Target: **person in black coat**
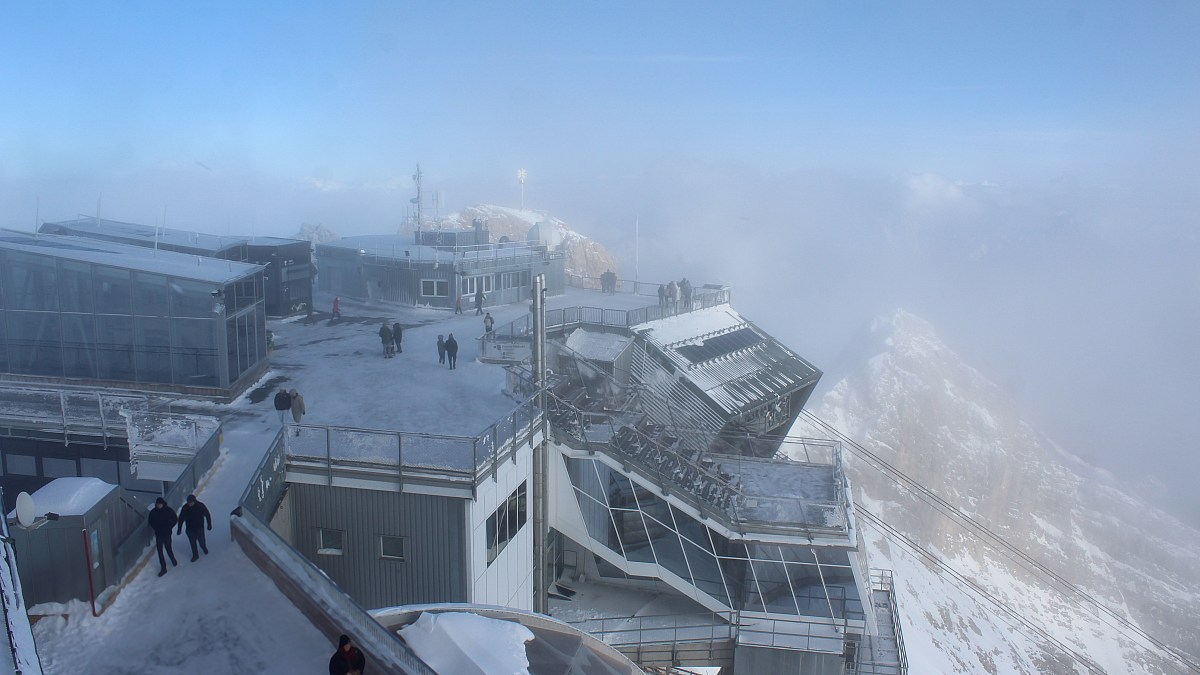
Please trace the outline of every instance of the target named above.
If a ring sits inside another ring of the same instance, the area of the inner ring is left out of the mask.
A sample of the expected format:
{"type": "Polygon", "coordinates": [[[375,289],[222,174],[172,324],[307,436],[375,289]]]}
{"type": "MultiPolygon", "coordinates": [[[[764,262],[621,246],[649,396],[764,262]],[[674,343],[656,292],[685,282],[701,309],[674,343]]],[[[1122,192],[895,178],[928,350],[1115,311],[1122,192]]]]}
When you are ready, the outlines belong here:
{"type": "Polygon", "coordinates": [[[340,635],[338,650],[331,656],[329,664],[329,675],[362,675],[365,669],[365,655],[356,647],[352,643],[348,635],[340,635]]]}
{"type": "Polygon", "coordinates": [[[397,322],[392,325],[392,333],[395,351],[397,353],[402,353],[402,326],[397,322]]]}
{"type": "Polygon", "coordinates": [[[450,333],[445,343],[445,347],[450,369],[455,369],[458,349],[458,344],[453,335],[453,333],[450,333]]]}
{"type": "Polygon", "coordinates": [[[291,404],[290,395],[284,387],[280,387],[273,400],[274,406],[277,411],[281,427],[285,422],[285,413],[291,409],[291,404]]]}
{"type": "Polygon", "coordinates": [[[187,537],[191,547],[192,555],[191,561],[196,562],[199,557],[197,545],[201,548],[206,556],[209,552],[207,548],[204,531],[206,523],[210,532],[212,528],[212,521],[210,513],[205,504],[198,501],[194,495],[188,495],[185,505],[179,511],[176,534],[178,534],[186,527],[187,537]]]}
{"type": "Polygon", "coordinates": [[[485,296],[481,288],[477,290],[474,299],[476,311],[477,316],[483,314],[483,305],[485,296]]]}
{"type": "Polygon", "coordinates": [[[172,546],[172,529],[176,526],[178,519],[174,510],[168,506],[163,498],[158,497],[148,517],[148,523],[155,534],[157,553],[161,568],[160,577],[167,573],[166,561],[164,557],[164,548],[171,561],[172,565],[178,565],[172,546]]]}
{"type": "Polygon", "coordinates": [[[442,335],[438,335],[437,340],[437,347],[439,359],[439,364],[445,364],[446,360],[446,347],[444,338],[442,335]]]}

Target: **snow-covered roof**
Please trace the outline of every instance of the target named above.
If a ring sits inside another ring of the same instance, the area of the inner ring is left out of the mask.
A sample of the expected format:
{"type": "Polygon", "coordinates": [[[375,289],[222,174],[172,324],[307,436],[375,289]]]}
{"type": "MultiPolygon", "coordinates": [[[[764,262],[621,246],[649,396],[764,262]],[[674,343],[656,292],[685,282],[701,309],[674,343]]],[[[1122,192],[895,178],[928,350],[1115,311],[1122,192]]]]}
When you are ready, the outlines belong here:
{"type": "Polygon", "coordinates": [[[728,305],[719,305],[638,325],[632,329],[671,359],[681,374],[689,379],[727,413],[736,413],[748,407],[758,405],[817,381],[821,373],[816,368],[746,320],[728,305]]]}
{"type": "Polygon", "coordinates": [[[109,237],[130,242],[159,243],[165,246],[185,247],[206,255],[212,256],[241,244],[260,245],[275,245],[299,243],[303,240],[274,237],[223,236],[169,228],[144,225],[91,217],[83,217],[78,219],[44,224],[41,231],[48,232],[60,231],[64,234],[75,234],[86,237],[90,235],[109,237]]]}
{"type": "Polygon", "coordinates": [[[240,279],[265,268],[260,265],[222,260],[208,257],[72,236],[28,233],[10,230],[0,230],[0,249],[50,256],[57,258],[107,265],[119,268],[156,273],[171,277],[223,284],[240,279]]]}
{"type": "MultiPolygon", "coordinates": [[[[109,484],[98,478],[90,477],[61,477],[52,481],[32,494],[35,510],[35,516],[42,516],[48,513],[55,513],[61,516],[83,516],[113,491],[117,489],[116,485],[109,484]]],[[[16,514],[10,513],[10,517],[16,514]]]]}
{"type": "Polygon", "coordinates": [[[612,362],[616,360],[633,339],[629,336],[624,336],[614,333],[590,331],[585,328],[579,328],[572,332],[565,341],[566,346],[580,356],[589,360],[605,362],[612,362]]]}

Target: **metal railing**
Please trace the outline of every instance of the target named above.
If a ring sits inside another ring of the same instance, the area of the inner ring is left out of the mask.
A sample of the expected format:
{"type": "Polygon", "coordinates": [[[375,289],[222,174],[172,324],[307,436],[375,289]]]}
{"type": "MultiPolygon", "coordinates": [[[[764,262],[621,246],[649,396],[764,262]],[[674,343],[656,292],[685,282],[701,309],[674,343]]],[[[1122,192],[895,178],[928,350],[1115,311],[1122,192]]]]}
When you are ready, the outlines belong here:
{"type": "MultiPolygon", "coordinates": [[[[909,669],[896,597],[892,570],[882,569],[876,569],[870,571],[872,592],[883,592],[887,594],[888,602],[887,610],[891,619],[891,627],[894,633],[894,648],[896,652],[896,667],[899,675],[905,675],[909,669]]],[[[888,636],[880,636],[887,640],[888,636]]]]}
{"type": "Polygon", "coordinates": [[[125,436],[126,422],[121,412],[128,410],[149,410],[149,402],[146,396],[114,394],[96,391],[80,391],[0,386],[0,425],[44,430],[63,434],[65,442],[69,443],[71,434],[107,436],[111,434],[125,436]]]}
{"type": "MultiPolygon", "coordinates": [[[[653,305],[627,310],[585,306],[578,306],[546,310],[546,331],[554,331],[585,324],[628,328],[647,322],[723,304],[729,304],[731,292],[728,288],[716,289],[698,289],[690,308],[653,305]]],[[[526,338],[533,332],[532,316],[522,316],[507,324],[496,327],[491,336],[485,338],[490,340],[526,338]]]]}
{"type": "Polygon", "coordinates": [[[460,482],[473,488],[476,480],[510,457],[522,444],[532,445],[541,425],[541,412],[537,406],[535,397],[517,406],[475,436],[466,436],[314,425],[288,425],[286,434],[282,434],[281,449],[287,461],[319,463],[329,469],[331,478],[334,467],[360,468],[394,475],[401,483],[407,477],[436,475],[439,479],[460,482]]]}

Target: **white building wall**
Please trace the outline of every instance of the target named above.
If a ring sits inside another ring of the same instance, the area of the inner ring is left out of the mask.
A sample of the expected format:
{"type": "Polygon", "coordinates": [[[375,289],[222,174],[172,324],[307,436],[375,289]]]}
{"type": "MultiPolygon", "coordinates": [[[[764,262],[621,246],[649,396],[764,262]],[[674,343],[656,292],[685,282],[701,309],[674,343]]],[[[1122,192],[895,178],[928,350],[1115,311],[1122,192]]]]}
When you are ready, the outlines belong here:
{"type": "Polygon", "coordinates": [[[516,452],[516,462],[506,458],[496,469],[495,480],[489,475],[478,486],[476,499],[469,503],[467,511],[469,536],[467,553],[471,578],[471,602],[511,607],[528,610],[533,610],[533,496],[532,451],[526,444],[516,452]],[[486,525],[488,519],[524,481],[527,490],[526,523],[491,564],[487,564],[488,547],[486,525]]]}

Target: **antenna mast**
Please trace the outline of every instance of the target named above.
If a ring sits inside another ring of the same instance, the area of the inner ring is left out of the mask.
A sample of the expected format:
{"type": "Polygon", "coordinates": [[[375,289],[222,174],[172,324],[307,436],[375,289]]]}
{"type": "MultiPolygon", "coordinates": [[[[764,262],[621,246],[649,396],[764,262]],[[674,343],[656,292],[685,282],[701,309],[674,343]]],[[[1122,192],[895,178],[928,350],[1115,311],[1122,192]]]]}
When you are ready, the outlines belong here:
{"type": "Polygon", "coordinates": [[[413,177],[417,187],[417,196],[415,201],[417,209],[416,224],[416,229],[419,230],[422,228],[423,220],[423,197],[422,174],[419,163],[416,168],[416,172],[413,177]]]}

